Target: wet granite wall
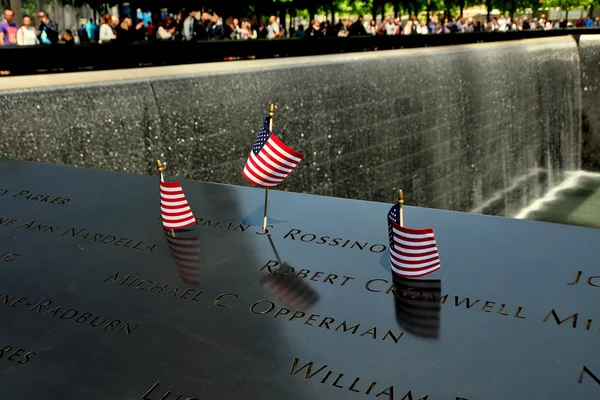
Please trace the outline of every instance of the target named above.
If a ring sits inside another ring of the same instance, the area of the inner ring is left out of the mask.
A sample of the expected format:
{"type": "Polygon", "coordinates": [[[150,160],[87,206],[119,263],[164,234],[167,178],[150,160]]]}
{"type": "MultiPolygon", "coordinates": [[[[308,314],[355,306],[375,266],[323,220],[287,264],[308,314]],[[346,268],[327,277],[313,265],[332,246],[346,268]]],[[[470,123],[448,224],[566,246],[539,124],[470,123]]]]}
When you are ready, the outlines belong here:
{"type": "Polygon", "coordinates": [[[583,169],[595,171],[600,171],[600,35],[582,35],[579,40],[579,47],[582,75],[582,114],[583,128],[582,163],[583,169]]]}
{"type": "Polygon", "coordinates": [[[404,188],[409,204],[446,209],[512,215],[562,179],[562,172],[581,167],[581,81],[577,45],[571,37],[512,42],[289,59],[228,63],[224,72],[222,64],[203,65],[200,72],[187,75],[0,92],[0,155],[11,158],[149,174],[155,174],[154,161],[158,156],[170,164],[166,174],[199,180],[246,185],[240,173],[270,102],[276,102],[275,130],[288,144],[307,155],[299,168],[280,187],[286,190],[377,201],[394,201],[396,189],[404,188]]]}

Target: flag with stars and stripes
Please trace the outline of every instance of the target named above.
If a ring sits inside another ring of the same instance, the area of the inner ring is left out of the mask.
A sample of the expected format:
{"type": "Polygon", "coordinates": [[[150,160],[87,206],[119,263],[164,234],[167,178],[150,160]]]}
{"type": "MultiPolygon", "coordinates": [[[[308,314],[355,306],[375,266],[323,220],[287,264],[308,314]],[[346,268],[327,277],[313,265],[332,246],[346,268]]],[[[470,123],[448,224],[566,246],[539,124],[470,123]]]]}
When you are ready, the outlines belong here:
{"type": "Polygon", "coordinates": [[[199,285],[199,259],[200,261],[199,239],[195,237],[181,237],[177,236],[173,233],[165,233],[166,240],[172,256],[179,270],[180,277],[186,282],[192,285],[199,285]]]}
{"type": "Polygon", "coordinates": [[[164,182],[160,181],[160,195],[161,217],[164,229],[171,229],[169,230],[181,229],[196,224],[196,221],[187,200],[180,183],[178,182],[164,182]]]}
{"type": "Polygon", "coordinates": [[[275,186],[281,182],[298,164],[304,158],[303,154],[297,152],[289,147],[270,131],[269,127],[270,117],[267,117],[258,135],[243,171],[243,176],[250,182],[262,188],[270,188],[275,186]]]}
{"type": "Polygon", "coordinates": [[[400,226],[399,215],[400,213],[399,204],[395,204],[390,210],[388,214],[388,225],[390,249],[390,255],[392,272],[399,277],[413,278],[426,276],[440,269],[441,266],[433,228],[417,229],[411,229],[400,226]]]}

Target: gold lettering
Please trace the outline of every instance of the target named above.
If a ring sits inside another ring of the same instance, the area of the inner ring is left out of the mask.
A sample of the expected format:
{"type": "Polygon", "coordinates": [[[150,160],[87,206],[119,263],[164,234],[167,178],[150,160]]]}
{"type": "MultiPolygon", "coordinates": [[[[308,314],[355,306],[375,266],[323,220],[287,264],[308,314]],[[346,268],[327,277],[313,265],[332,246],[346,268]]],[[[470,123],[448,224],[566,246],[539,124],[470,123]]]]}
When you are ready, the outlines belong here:
{"type": "Polygon", "coordinates": [[[569,285],[574,285],[578,283],[580,278],[582,274],[582,271],[578,271],[576,274],[575,279],[574,278],[573,282],[566,284],[569,285]]]}
{"type": "Polygon", "coordinates": [[[492,312],[487,309],[494,306],[495,302],[486,301],[483,306],[482,309],[483,312],[487,312],[489,313],[492,312]]]}
{"type": "Polygon", "coordinates": [[[311,378],[319,373],[327,367],[327,365],[324,366],[320,368],[320,369],[313,373],[311,373],[313,365],[313,362],[309,362],[299,369],[297,369],[298,364],[299,360],[298,358],[295,358],[292,365],[290,372],[290,376],[292,376],[306,368],[305,379],[307,380],[311,378]]]}
{"type": "Polygon", "coordinates": [[[552,315],[557,324],[559,325],[566,321],[570,319],[573,319],[572,324],[572,328],[576,328],[577,319],[578,317],[578,313],[576,313],[567,318],[560,320],[560,319],[554,309],[553,308],[549,314],[548,312],[548,314],[543,321],[543,322],[547,322],[547,321],[551,315],[552,315]]]}
{"type": "Polygon", "coordinates": [[[360,326],[360,324],[358,324],[349,328],[347,328],[346,321],[343,321],[335,330],[337,331],[338,329],[343,328],[343,332],[348,332],[346,331],[352,330],[352,334],[355,334],[358,329],[360,326]]]}
{"type": "Polygon", "coordinates": [[[266,268],[270,274],[274,272],[271,270],[271,267],[277,267],[279,264],[280,263],[274,260],[268,260],[260,269],[260,271],[262,271],[266,268]]]}
{"type": "Polygon", "coordinates": [[[280,308],[274,316],[274,318],[276,318],[281,315],[286,315],[290,313],[292,311],[286,308],[280,308]]]}
{"type": "Polygon", "coordinates": [[[401,332],[397,337],[393,334],[391,330],[388,330],[388,331],[384,337],[383,337],[382,341],[385,341],[388,336],[390,336],[392,340],[396,343],[400,340],[404,333],[401,332]]]}
{"type": "Polygon", "coordinates": [[[220,300],[224,297],[228,296],[232,296],[236,298],[239,296],[236,294],[228,293],[224,293],[219,295],[214,299],[214,304],[220,307],[232,308],[236,308],[234,306],[224,305],[220,304],[220,300]]]}
{"type": "Polygon", "coordinates": [[[600,284],[596,284],[592,283],[592,280],[595,279],[600,279],[600,276],[593,276],[589,278],[588,277],[587,283],[588,285],[596,287],[600,287],[600,284]]]}
{"type": "Polygon", "coordinates": [[[332,386],[340,388],[343,388],[343,386],[338,386],[337,384],[341,378],[342,378],[344,374],[342,373],[340,373],[333,383],[332,386]]]}
{"type": "Polygon", "coordinates": [[[272,302],[263,300],[258,300],[260,301],[255,302],[251,305],[250,310],[253,314],[260,315],[266,314],[272,311],[275,307],[275,306],[272,302]],[[256,306],[263,303],[268,303],[269,308],[264,311],[260,312],[256,312],[255,310],[256,306]]]}
{"type": "Polygon", "coordinates": [[[600,384],[600,378],[598,377],[594,374],[584,365],[583,366],[581,372],[579,376],[578,383],[582,384],[583,380],[584,373],[588,374],[599,386],[600,384]]]}
{"type": "Polygon", "coordinates": [[[471,299],[467,297],[459,302],[458,299],[459,299],[458,296],[455,296],[455,306],[457,307],[461,305],[462,303],[466,302],[466,306],[468,310],[470,308],[473,306],[480,301],[479,300],[478,298],[475,302],[474,301],[471,305],[470,300],[471,299]]]}
{"type": "Polygon", "coordinates": [[[393,393],[393,386],[391,386],[389,387],[375,396],[376,397],[378,397],[382,395],[387,395],[389,400],[391,400],[394,398],[393,393]]]}
{"type": "Polygon", "coordinates": [[[135,285],[136,289],[141,290],[146,290],[140,286],[142,285],[147,282],[147,283],[151,284],[154,282],[151,280],[141,280],[135,285]]]}
{"type": "Polygon", "coordinates": [[[366,282],[365,287],[368,291],[375,292],[381,292],[381,290],[377,290],[373,289],[370,287],[371,283],[378,281],[382,281],[383,282],[388,283],[388,281],[384,279],[373,279],[366,282]]]}
{"type": "Polygon", "coordinates": [[[372,328],[360,335],[361,337],[365,335],[370,334],[374,340],[375,338],[376,340],[376,327],[374,327],[372,328]]]}
{"type": "Polygon", "coordinates": [[[341,284],[341,286],[344,286],[349,280],[353,280],[355,278],[351,277],[343,276],[344,280],[341,284]]]}
{"type": "Polygon", "coordinates": [[[318,327],[322,327],[324,324],[327,329],[330,329],[329,324],[334,322],[334,319],[329,317],[325,317],[323,321],[320,323],[318,327]]]}
{"type": "Polygon", "coordinates": [[[301,318],[305,316],[305,313],[301,311],[296,311],[289,319],[289,321],[292,321],[294,319],[301,318]]]}
{"type": "Polygon", "coordinates": [[[320,317],[320,315],[315,314],[311,314],[309,318],[303,323],[310,326],[313,326],[313,324],[308,322],[310,322],[315,321],[314,317],[320,317]]]}

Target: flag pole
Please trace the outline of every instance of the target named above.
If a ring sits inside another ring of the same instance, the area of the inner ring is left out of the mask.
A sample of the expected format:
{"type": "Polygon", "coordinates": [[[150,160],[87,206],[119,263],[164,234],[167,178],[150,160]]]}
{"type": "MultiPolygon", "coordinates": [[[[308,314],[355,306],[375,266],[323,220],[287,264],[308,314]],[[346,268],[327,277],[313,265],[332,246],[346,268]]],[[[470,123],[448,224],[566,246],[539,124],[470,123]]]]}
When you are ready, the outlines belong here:
{"type": "MultiPolygon", "coordinates": [[[[265,187],[265,195],[264,210],[263,231],[266,231],[267,225],[267,217],[268,197],[268,193],[269,189],[265,187]]],[[[272,134],[273,126],[274,110],[275,106],[271,102],[269,110],[269,130],[272,134]]]]}
{"type": "MultiPolygon", "coordinates": [[[[167,165],[167,162],[163,163],[159,160],[156,161],[157,167],[157,169],[159,173],[160,182],[164,182],[164,176],[163,172],[167,165]]],[[[175,237],[175,233],[173,229],[169,230],[169,233],[170,231],[172,237],[175,237]]]]}
{"type": "Polygon", "coordinates": [[[399,214],[400,226],[403,227],[404,225],[403,206],[404,202],[403,191],[399,189],[398,194],[399,214]]]}

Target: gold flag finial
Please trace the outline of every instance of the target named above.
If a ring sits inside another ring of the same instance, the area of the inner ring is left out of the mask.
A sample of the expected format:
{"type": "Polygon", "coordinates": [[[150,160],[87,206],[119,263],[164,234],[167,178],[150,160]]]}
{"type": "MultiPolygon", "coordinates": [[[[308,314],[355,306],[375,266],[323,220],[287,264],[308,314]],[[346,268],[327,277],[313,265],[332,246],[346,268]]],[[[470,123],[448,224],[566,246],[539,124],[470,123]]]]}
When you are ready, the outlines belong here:
{"type": "Polygon", "coordinates": [[[404,201],[403,190],[399,190],[398,193],[399,214],[399,222],[401,227],[405,226],[404,225],[404,220],[403,209],[404,201]]]}
{"type": "Polygon", "coordinates": [[[166,168],[166,163],[163,163],[159,160],[156,161],[157,167],[158,172],[163,172],[164,168],[166,168]]]}
{"type": "Polygon", "coordinates": [[[159,173],[159,177],[161,182],[164,182],[164,177],[163,172],[166,167],[167,163],[163,163],[159,160],[156,161],[157,167],[157,169],[159,173]]]}
{"type": "Polygon", "coordinates": [[[273,118],[274,116],[275,105],[272,103],[270,104],[269,113],[269,117],[273,118]]]}

